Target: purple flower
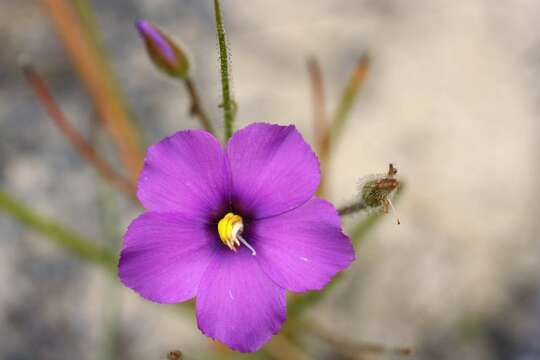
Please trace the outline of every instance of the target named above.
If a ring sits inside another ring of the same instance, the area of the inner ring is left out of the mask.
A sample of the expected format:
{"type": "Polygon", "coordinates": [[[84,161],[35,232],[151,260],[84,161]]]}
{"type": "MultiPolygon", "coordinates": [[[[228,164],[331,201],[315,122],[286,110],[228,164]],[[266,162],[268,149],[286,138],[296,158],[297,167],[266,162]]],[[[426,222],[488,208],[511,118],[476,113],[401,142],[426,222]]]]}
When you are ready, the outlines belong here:
{"type": "Polygon", "coordinates": [[[258,123],[245,127],[234,134],[224,150],[215,137],[201,130],[181,131],[150,147],[138,183],[138,197],[147,211],[133,221],[126,232],[119,262],[119,276],[123,283],[147,299],[160,303],[178,303],[196,297],[196,314],[199,328],[204,334],[242,352],[256,351],[278,331],[286,317],[286,290],[297,292],[322,289],[336,273],[346,268],[354,259],[354,252],[349,239],[342,231],[338,214],[331,204],[314,196],[320,180],[319,164],[316,156],[294,126],[281,126],[258,123]]]}

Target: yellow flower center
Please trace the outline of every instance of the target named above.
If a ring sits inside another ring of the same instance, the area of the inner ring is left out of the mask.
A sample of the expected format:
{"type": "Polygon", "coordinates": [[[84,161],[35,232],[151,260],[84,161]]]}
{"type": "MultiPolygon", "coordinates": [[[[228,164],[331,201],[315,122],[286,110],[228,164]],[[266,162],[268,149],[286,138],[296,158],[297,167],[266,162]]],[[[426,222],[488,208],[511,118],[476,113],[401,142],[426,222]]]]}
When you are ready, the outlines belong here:
{"type": "Polygon", "coordinates": [[[218,233],[221,240],[230,250],[236,252],[238,247],[243,244],[251,250],[252,255],[256,255],[255,249],[240,235],[244,229],[242,217],[233,213],[229,212],[219,221],[218,226],[218,233]]]}

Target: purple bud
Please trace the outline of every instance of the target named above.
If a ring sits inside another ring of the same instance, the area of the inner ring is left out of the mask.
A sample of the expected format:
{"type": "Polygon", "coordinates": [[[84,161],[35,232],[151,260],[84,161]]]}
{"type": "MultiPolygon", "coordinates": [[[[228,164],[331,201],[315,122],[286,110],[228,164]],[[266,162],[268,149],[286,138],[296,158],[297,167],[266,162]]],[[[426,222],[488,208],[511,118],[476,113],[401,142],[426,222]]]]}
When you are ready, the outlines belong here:
{"type": "Polygon", "coordinates": [[[181,78],[185,78],[187,76],[189,68],[189,62],[187,57],[185,51],[170,38],[147,20],[140,20],[136,22],[136,28],[144,41],[149,55],[154,64],[161,70],[169,75],[181,78]]]}

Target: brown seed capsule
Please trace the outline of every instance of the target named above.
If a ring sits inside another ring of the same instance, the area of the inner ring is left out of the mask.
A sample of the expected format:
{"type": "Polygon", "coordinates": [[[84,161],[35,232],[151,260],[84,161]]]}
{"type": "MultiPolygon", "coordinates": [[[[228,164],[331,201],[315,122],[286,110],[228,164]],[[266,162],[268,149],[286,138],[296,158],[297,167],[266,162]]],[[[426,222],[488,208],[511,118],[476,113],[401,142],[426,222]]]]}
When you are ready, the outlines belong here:
{"type": "Polygon", "coordinates": [[[167,355],[167,360],[181,360],[183,357],[182,352],[178,350],[173,350],[175,351],[170,351],[167,355]]]}
{"type": "MultiPolygon", "coordinates": [[[[397,171],[393,164],[389,164],[389,169],[387,174],[380,174],[370,175],[362,179],[360,183],[360,192],[361,198],[366,207],[373,209],[383,207],[384,212],[388,213],[390,209],[395,210],[390,199],[393,197],[400,185],[399,180],[395,178],[397,171]]],[[[400,224],[399,218],[397,218],[397,223],[400,224]]]]}

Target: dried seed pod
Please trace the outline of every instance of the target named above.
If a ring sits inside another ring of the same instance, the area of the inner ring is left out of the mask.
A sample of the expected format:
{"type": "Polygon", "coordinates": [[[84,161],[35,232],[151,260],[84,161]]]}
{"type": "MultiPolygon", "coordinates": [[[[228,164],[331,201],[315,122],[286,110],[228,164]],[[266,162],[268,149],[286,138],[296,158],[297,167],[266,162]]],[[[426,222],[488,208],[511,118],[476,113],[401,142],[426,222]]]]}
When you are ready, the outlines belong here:
{"type": "Polygon", "coordinates": [[[172,350],[174,351],[170,351],[167,355],[167,360],[182,360],[183,358],[182,352],[178,350],[172,350]]]}
{"type": "Polygon", "coordinates": [[[397,191],[400,185],[400,181],[396,178],[397,170],[392,164],[389,164],[389,168],[387,174],[379,174],[369,175],[361,179],[359,184],[361,200],[368,209],[377,209],[382,207],[385,213],[388,213],[391,208],[396,213],[397,223],[401,224],[391,200],[397,191]]]}

